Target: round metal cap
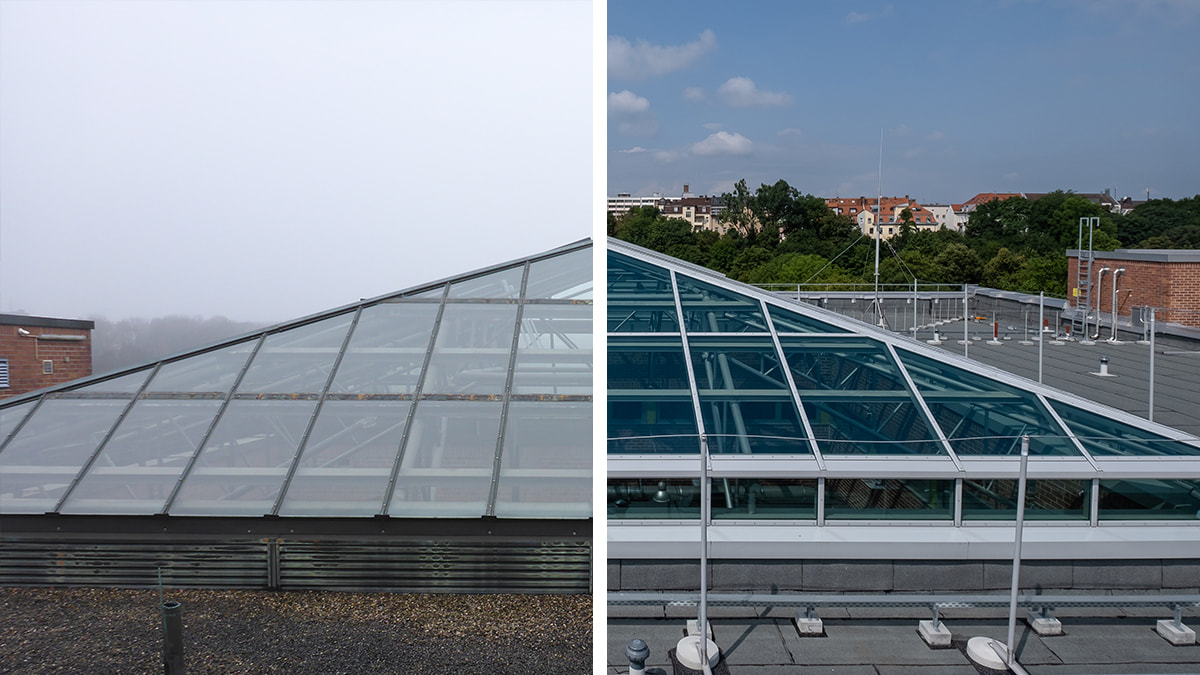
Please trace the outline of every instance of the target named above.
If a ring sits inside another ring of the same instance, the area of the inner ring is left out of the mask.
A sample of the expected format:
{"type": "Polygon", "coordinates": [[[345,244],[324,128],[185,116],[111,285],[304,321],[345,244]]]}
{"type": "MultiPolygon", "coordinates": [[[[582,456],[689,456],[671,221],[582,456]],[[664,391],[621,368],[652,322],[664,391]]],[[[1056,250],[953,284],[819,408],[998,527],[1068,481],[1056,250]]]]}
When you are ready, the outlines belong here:
{"type": "Polygon", "coordinates": [[[976,664],[990,669],[1004,671],[1009,670],[1005,662],[992,646],[994,642],[1002,652],[1007,652],[1006,646],[990,637],[981,636],[968,639],[966,651],[967,656],[976,664]]]}
{"type": "MultiPolygon", "coordinates": [[[[678,643],[676,649],[676,657],[680,664],[692,670],[703,670],[700,651],[701,635],[683,637],[678,643]]],[[[720,659],[720,650],[713,640],[704,638],[707,650],[708,664],[710,668],[716,666],[720,659]]]]}

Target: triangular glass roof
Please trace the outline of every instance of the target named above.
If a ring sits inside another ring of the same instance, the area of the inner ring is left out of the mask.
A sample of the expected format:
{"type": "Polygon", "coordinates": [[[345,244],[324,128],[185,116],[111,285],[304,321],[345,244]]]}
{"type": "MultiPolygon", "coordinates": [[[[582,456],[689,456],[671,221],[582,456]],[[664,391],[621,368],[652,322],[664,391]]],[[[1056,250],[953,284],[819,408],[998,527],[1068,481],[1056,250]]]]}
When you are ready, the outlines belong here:
{"type": "Polygon", "coordinates": [[[480,518],[587,518],[591,516],[592,314],[592,244],[587,239],[558,249],[317,314],[146,365],[76,381],[0,403],[0,515],[45,513],[129,515],[480,518]]]}
{"type": "Polygon", "coordinates": [[[1189,435],[968,360],[908,338],[808,304],[791,301],[693,265],[610,238],[607,261],[609,460],[698,453],[702,433],[714,458],[805,456],[823,470],[827,461],[856,457],[921,457],[927,464],[940,458],[961,471],[963,463],[1019,454],[1022,435],[1030,436],[1031,456],[1062,459],[1097,469],[1097,457],[1200,457],[1200,440],[1189,435]]]}

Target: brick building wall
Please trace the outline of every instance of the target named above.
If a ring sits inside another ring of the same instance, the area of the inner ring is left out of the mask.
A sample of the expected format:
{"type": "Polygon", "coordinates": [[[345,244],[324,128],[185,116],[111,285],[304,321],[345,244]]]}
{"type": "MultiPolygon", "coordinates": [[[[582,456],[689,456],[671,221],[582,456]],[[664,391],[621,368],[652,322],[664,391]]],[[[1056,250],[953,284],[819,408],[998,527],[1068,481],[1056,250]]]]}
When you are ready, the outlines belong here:
{"type": "Polygon", "coordinates": [[[8,387],[0,383],[0,399],[65,382],[92,374],[92,348],[91,333],[95,323],[89,321],[0,314],[0,360],[7,361],[8,387]]]}
{"type": "MultiPolygon", "coordinates": [[[[1186,250],[1159,250],[1119,249],[1115,251],[1095,252],[1091,272],[1093,282],[1098,281],[1100,269],[1107,267],[1111,270],[1124,268],[1125,272],[1117,278],[1118,316],[1130,317],[1134,307],[1150,306],[1155,307],[1155,319],[1200,328],[1200,251],[1186,250]]],[[[1112,310],[1112,277],[1110,271],[1093,287],[1092,308],[1096,307],[1098,296],[1102,315],[1109,316],[1112,310]]],[[[1068,276],[1068,288],[1073,289],[1077,285],[1078,251],[1067,251],[1069,265],[1068,276]]],[[[1079,301],[1071,291],[1071,306],[1076,306],[1079,301]]]]}

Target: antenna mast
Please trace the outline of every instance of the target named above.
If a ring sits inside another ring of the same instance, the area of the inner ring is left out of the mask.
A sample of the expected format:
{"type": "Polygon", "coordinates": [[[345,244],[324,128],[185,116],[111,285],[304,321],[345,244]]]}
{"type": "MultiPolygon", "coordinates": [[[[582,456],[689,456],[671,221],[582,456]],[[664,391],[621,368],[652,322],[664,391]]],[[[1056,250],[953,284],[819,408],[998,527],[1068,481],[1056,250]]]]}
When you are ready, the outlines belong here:
{"type": "Polygon", "coordinates": [[[874,272],[875,297],[874,302],[877,315],[877,322],[880,326],[884,325],[884,321],[879,290],[880,239],[882,220],[882,171],[883,149],[884,131],[881,127],[878,181],[878,197],[875,224],[875,249],[874,272]]]}

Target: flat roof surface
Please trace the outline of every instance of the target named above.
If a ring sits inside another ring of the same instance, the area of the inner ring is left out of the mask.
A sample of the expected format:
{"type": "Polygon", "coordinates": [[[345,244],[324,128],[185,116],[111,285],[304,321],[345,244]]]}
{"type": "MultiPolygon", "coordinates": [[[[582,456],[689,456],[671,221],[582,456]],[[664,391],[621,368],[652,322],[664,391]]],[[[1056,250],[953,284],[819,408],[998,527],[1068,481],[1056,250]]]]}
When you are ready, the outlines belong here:
{"type": "MultiPolygon", "coordinates": [[[[1047,341],[1042,348],[1042,380],[1043,384],[1146,418],[1149,410],[1149,377],[1150,345],[1138,343],[1122,332],[1119,343],[1108,342],[1106,337],[1090,345],[1068,340],[1055,345],[1052,334],[1046,334],[1047,341]],[[1101,357],[1107,357],[1109,377],[1098,376],[1101,357]]],[[[1154,348],[1154,421],[1200,437],[1200,344],[1188,339],[1157,339],[1154,348]]],[[[970,328],[971,341],[966,357],[1037,382],[1039,345],[1036,341],[1024,346],[1024,331],[1002,337],[999,345],[988,344],[992,337],[991,323],[972,322],[970,328]]],[[[959,321],[939,327],[944,343],[939,347],[958,356],[963,355],[963,322],[959,321]]],[[[917,332],[920,340],[926,341],[932,337],[931,331],[922,330],[917,332]]],[[[1035,330],[1029,337],[1038,337],[1035,330]]]]}
{"type": "MultiPolygon", "coordinates": [[[[998,672],[975,666],[965,654],[965,644],[971,637],[987,636],[1006,643],[1008,629],[1007,610],[996,610],[985,616],[972,609],[972,616],[956,615],[953,610],[943,610],[941,618],[952,633],[952,647],[936,649],[928,647],[917,632],[918,621],[931,618],[927,611],[897,619],[896,610],[846,609],[821,611],[825,637],[800,637],[792,621],[793,611],[779,608],[761,610],[753,616],[723,616],[719,607],[710,609],[713,636],[732,675],[974,675],[998,672]]],[[[1031,675],[1200,673],[1200,646],[1173,646],[1154,632],[1156,620],[1171,617],[1167,609],[1090,610],[1105,616],[1071,618],[1066,611],[1056,614],[1063,622],[1064,635],[1040,638],[1023,621],[1024,613],[1019,614],[1015,634],[1017,660],[1031,675]]],[[[644,639],[651,651],[646,675],[673,673],[668,653],[684,634],[686,619],[695,615],[673,608],[669,619],[663,607],[643,607],[644,618],[615,618],[608,621],[607,659],[609,675],[628,673],[625,647],[632,638],[644,639]]]]}

